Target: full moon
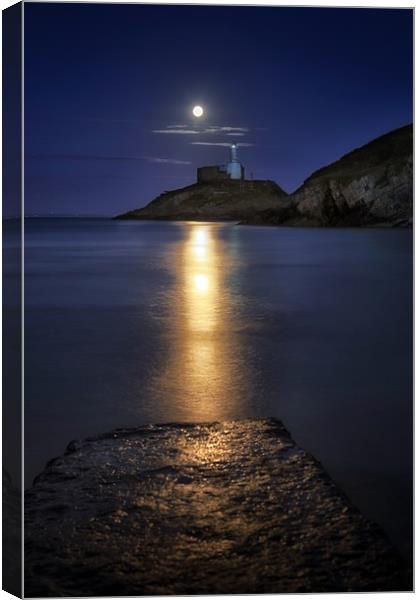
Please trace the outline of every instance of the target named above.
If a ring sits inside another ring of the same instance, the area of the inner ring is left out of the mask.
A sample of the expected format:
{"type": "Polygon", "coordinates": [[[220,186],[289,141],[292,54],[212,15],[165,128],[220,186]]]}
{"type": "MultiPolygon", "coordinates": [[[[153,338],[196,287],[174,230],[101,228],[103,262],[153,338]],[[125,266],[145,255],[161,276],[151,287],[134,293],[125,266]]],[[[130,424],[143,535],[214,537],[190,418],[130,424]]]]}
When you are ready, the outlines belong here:
{"type": "Polygon", "coordinates": [[[192,112],[195,117],[200,117],[202,116],[204,111],[202,107],[198,105],[194,107],[192,112]]]}

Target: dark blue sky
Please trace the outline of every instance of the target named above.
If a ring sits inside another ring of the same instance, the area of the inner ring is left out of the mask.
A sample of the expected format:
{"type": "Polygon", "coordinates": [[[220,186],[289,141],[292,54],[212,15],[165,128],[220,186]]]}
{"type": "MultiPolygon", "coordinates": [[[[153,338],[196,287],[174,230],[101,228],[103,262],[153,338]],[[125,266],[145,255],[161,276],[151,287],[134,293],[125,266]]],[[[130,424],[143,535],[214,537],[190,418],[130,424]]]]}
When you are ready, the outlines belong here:
{"type": "Polygon", "coordinates": [[[296,189],[311,172],[381,134],[412,121],[412,10],[257,7],[173,6],[26,3],[25,8],[25,213],[72,213],[113,215],[147,203],[162,191],[194,183],[196,166],[225,162],[227,148],[200,142],[249,144],[239,149],[242,161],[255,178],[275,179],[288,193],[296,189]],[[198,103],[206,108],[206,118],[200,122],[200,133],[156,133],[165,130],[190,130],[198,123],[191,117],[191,107],[198,103]]]}

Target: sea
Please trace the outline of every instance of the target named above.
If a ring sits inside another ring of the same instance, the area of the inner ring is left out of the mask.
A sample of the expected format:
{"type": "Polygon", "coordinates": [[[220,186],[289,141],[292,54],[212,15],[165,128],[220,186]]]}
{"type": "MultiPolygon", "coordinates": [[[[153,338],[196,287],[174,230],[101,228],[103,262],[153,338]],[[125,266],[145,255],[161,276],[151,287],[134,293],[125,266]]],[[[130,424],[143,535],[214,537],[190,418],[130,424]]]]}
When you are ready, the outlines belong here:
{"type": "MultiPolygon", "coordinates": [[[[118,428],[153,423],[206,422],[264,417],[280,418],[298,444],[314,455],[349,498],[365,515],[381,526],[406,559],[412,556],[412,445],[413,438],[412,355],[413,238],[411,230],[291,228],[243,226],[234,223],[126,221],[103,219],[32,219],[25,222],[25,332],[25,480],[28,487],[50,458],[60,455],[70,441],[118,428]]],[[[16,246],[12,230],[6,227],[4,237],[6,263],[16,246]]],[[[17,279],[13,259],[6,270],[6,277],[17,279]]]]}

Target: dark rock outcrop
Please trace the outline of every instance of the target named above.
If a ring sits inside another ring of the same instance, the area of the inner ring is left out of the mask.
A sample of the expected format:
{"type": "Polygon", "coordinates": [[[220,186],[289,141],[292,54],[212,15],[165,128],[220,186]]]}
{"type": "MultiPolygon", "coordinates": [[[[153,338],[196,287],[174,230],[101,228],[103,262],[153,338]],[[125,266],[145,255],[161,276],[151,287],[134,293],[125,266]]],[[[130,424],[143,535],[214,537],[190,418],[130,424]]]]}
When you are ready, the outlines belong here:
{"type": "Polygon", "coordinates": [[[412,225],[413,203],[413,136],[412,125],[391,132],[349,153],[336,162],[313,173],[295,193],[290,196],[290,205],[287,209],[271,210],[264,210],[242,220],[243,223],[254,224],[317,226],[408,226],[412,225]]]}
{"type": "Polygon", "coordinates": [[[26,494],[25,557],[25,597],[179,594],[321,592],[411,590],[412,583],[399,558],[379,528],[365,519],[348,501],[314,458],[296,445],[280,422],[270,419],[218,423],[158,425],[119,430],[80,442],[71,442],[64,456],[51,461],[26,494]]]}
{"type": "Polygon", "coordinates": [[[198,183],[179,189],[163,193],[145,207],[134,210],[116,217],[120,219],[133,219],[198,220],[240,220],[254,215],[256,211],[281,207],[284,201],[287,205],[287,195],[274,181],[256,180],[252,181],[242,180],[222,180],[206,183],[198,183]]]}

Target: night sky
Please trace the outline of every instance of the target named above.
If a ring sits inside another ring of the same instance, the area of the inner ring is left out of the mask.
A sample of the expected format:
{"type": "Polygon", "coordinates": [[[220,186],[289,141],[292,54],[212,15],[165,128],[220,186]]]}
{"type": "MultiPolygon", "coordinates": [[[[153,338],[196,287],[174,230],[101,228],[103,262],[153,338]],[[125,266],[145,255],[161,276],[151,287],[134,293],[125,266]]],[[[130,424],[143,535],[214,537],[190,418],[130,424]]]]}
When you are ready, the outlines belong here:
{"type": "Polygon", "coordinates": [[[253,179],[273,179],[288,192],[294,191],[312,172],[375,137],[412,121],[412,10],[256,7],[237,7],[58,4],[25,3],[25,214],[88,214],[113,215],[146,204],[160,192],[194,183],[198,166],[225,162],[227,155],[226,143],[239,142],[239,156],[253,179]],[[199,122],[191,116],[191,108],[200,103],[207,112],[199,122]]]}

